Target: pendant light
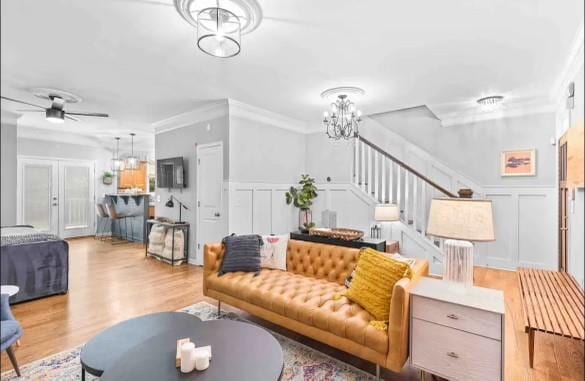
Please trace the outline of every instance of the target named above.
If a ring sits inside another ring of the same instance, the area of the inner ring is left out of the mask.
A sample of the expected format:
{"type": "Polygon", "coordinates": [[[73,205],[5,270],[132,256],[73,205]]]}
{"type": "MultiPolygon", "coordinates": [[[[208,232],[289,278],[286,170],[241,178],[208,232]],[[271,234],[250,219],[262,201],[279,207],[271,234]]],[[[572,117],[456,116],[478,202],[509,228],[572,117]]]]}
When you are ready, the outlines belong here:
{"type": "Polygon", "coordinates": [[[134,157],[133,144],[134,136],[137,134],[133,133],[130,133],[131,139],[131,156],[127,157],[125,163],[126,169],[135,170],[139,169],[140,162],[139,158],[135,156],[134,157]]]}
{"type": "Polygon", "coordinates": [[[197,18],[198,38],[197,43],[198,47],[204,52],[215,57],[226,58],[235,56],[241,51],[241,23],[239,17],[231,11],[221,7],[219,1],[217,0],[215,6],[206,8],[199,12],[197,18]]]}
{"type": "Polygon", "coordinates": [[[116,147],[114,157],[112,160],[111,170],[117,172],[123,170],[124,170],[124,161],[120,159],[119,154],[119,145],[120,137],[115,137],[116,143],[116,147]]]}

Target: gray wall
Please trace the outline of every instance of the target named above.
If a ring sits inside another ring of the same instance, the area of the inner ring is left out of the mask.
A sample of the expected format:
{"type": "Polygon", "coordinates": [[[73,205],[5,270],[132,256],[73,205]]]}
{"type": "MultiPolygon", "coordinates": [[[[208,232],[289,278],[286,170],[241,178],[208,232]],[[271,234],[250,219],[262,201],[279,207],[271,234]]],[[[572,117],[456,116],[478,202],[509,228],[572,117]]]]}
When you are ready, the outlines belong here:
{"type": "MultiPolygon", "coordinates": [[[[155,136],[155,156],[157,160],[166,158],[182,156],[184,160],[187,180],[187,187],[180,189],[156,189],[155,200],[156,216],[167,217],[176,221],[179,216],[178,203],[173,209],[165,207],[166,202],[171,194],[186,204],[189,210],[183,210],[183,220],[190,223],[189,250],[190,260],[194,260],[195,251],[196,217],[196,203],[197,199],[196,186],[197,167],[196,162],[196,144],[202,144],[222,141],[224,153],[224,180],[229,179],[229,127],[228,116],[224,116],[207,121],[196,123],[192,125],[160,133],[155,136]]],[[[226,226],[227,233],[227,218],[224,218],[226,226]]],[[[221,214],[226,217],[226,212],[221,214]]]]}
{"type": "Polygon", "coordinates": [[[317,183],[327,183],[327,177],[331,177],[331,183],[348,183],[352,181],[353,151],[353,140],[349,141],[341,140],[335,141],[327,137],[325,133],[320,132],[305,135],[306,145],[306,171],[317,180],[317,183]]]}
{"type": "Polygon", "coordinates": [[[1,188],[0,192],[1,196],[1,214],[1,220],[0,224],[3,226],[16,224],[16,202],[17,180],[17,131],[16,120],[2,119],[0,130],[1,136],[1,159],[1,174],[0,178],[1,188]]]}
{"type": "Polygon", "coordinates": [[[230,117],[229,125],[230,143],[229,161],[230,173],[229,180],[233,182],[288,183],[296,183],[301,175],[305,170],[305,135],[271,125],[238,117],[230,117]]]}
{"type": "Polygon", "coordinates": [[[549,142],[555,135],[555,113],[545,113],[483,121],[461,125],[441,127],[438,121],[427,118],[403,118],[395,116],[384,116],[376,118],[378,122],[425,150],[443,163],[474,180],[483,186],[527,186],[542,185],[553,186],[556,182],[556,148],[549,142]],[[537,172],[535,177],[500,177],[500,155],[502,151],[535,148],[537,152],[537,172]]]}

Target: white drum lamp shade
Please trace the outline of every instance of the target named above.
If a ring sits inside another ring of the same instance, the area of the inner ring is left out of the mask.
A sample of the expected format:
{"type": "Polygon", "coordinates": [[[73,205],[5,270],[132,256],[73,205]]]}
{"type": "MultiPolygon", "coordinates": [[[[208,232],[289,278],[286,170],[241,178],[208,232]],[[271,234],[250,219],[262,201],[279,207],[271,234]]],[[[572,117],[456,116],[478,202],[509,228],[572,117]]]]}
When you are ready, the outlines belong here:
{"type": "Polygon", "coordinates": [[[391,204],[380,204],[375,207],[375,212],[374,219],[379,222],[385,222],[398,221],[400,218],[400,214],[397,205],[391,204]]]}
{"type": "Polygon", "coordinates": [[[463,283],[467,285],[473,285],[473,246],[470,242],[486,242],[495,240],[492,205],[490,200],[443,198],[432,200],[427,230],[428,234],[436,237],[448,239],[444,242],[445,254],[443,265],[443,279],[463,283]]]}

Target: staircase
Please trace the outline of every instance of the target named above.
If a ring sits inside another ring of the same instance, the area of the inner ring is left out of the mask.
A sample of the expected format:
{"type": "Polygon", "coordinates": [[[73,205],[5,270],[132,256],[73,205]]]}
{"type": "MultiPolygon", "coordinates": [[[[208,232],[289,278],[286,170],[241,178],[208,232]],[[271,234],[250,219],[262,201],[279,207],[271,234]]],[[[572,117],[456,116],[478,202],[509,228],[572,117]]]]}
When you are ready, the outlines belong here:
{"type": "Polygon", "coordinates": [[[363,137],[356,137],[354,144],[353,175],[353,183],[357,187],[376,203],[391,203],[399,206],[403,232],[407,234],[411,240],[417,240],[417,244],[425,246],[432,273],[441,274],[442,253],[441,248],[443,240],[435,240],[426,234],[427,219],[432,198],[437,197],[449,197],[454,198],[458,196],[434,182],[407,164],[382,149],[375,144],[363,137]]]}

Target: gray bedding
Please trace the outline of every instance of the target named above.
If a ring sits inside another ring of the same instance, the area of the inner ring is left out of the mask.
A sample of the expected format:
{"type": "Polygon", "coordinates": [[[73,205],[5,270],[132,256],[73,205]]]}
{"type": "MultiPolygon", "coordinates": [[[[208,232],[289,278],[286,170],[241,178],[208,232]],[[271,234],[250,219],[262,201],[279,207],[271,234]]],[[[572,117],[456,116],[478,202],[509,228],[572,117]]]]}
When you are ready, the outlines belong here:
{"type": "Polygon", "coordinates": [[[1,227],[0,264],[0,284],[5,285],[17,285],[21,290],[11,298],[12,304],[52,295],[66,293],[68,289],[68,243],[54,235],[40,232],[29,226],[1,227]]]}

